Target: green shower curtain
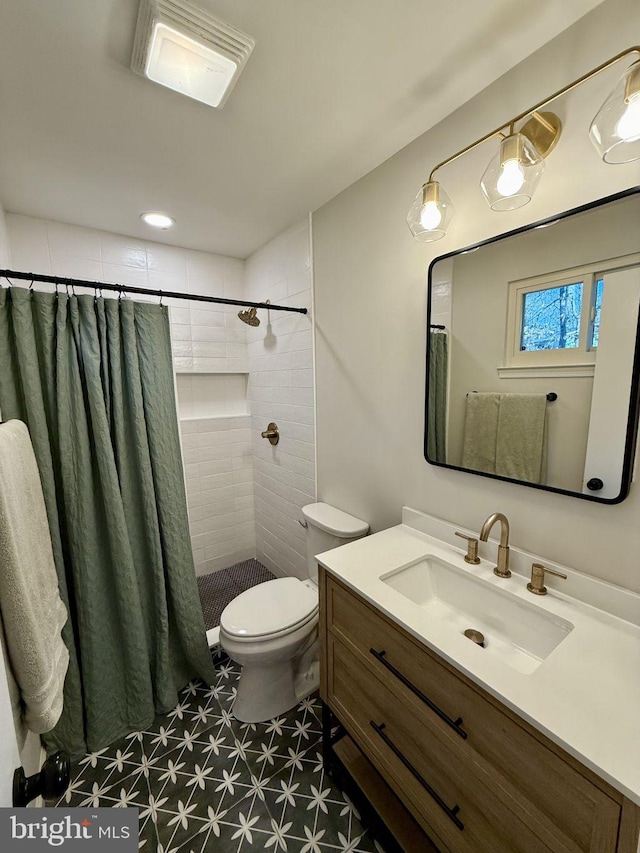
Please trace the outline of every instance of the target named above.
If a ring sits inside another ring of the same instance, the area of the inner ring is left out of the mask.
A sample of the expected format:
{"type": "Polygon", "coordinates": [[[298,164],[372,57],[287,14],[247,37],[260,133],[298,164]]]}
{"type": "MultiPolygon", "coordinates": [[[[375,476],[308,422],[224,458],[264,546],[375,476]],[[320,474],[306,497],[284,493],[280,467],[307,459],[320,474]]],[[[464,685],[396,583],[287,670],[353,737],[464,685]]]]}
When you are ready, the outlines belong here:
{"type": "Polygon", "coordinates": [[[448,357],[447,336],[445,332],[437,332],[429,331],[428,394],[427,452],[429,459],[436,462],[446,463],[446,419],[447,397],[448,357]]]}
{"type": "Polygon", "coordinates": [[[156,715],[175,706],[177,691],[194,677],[213,678],[191,552],[176,414],[167,309],[155,304],[41,292],[15,287],[0,289],[0,408],[3,419],[21,418],[29,428],[41,476],[61,594],[70,614],[63,636],[71,656],[65,685],[64,710],[56,729],[44,736],[47,750],[64,749],[73,755],[101,749],[126,733],[147,727],[156,715]]]}

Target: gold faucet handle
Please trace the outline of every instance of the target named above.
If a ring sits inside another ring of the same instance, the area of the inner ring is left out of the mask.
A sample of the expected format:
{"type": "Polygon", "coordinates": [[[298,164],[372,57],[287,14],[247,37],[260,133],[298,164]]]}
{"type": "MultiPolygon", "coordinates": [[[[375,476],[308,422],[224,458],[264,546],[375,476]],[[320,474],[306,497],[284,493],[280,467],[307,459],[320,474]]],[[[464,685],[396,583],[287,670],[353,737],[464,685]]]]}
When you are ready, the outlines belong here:
{"type": "Polygon", "coordinates": [[[278,427],[276,423],[272,422],[268,424],[266,431],[261,432],[261,437],[268,439],[271,445],[278,445],[280,436],[278,427]]]}
{"type": "Polygon", "coordinates": [[[550,574],[567,580],[567,575],[549,568],[539,563],[533,563],[531,571],[531,581],[527,585],[527,590],[534,594],[541,595],[546,595],[548,591],[544,584],[545,574],[550,574]]]}
{"type": "Polygon", "coordinates": [[[481,561],[478,555],[478,539],[456,531],[455,535],[467,540],[467,553],[464,558],[465,562],[472,564],[479,564],[481,561]]]}

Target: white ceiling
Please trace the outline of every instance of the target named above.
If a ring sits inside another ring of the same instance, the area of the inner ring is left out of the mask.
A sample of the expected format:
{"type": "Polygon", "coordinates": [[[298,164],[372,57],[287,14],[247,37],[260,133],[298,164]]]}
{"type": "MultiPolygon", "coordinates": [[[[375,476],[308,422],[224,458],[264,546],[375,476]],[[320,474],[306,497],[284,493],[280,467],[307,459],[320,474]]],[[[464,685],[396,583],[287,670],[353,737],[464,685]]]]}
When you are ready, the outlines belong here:
{"type": "Polygon", "coordinates": [[[134,75],[129,69],[138,0],[0,0],[0,199],[6,210],[244,258],[307,212],[317,208],[433,125],[598,4],[602,0],[454,0],[447,3],[430,0],[197,0],[198,5],[256,38],[256,48],[223,110],[211,109],[134,75]],[[139,221],[140,211],[162,209],[174,216],[178,224],[170,233],[153,232],[139,221]]]}

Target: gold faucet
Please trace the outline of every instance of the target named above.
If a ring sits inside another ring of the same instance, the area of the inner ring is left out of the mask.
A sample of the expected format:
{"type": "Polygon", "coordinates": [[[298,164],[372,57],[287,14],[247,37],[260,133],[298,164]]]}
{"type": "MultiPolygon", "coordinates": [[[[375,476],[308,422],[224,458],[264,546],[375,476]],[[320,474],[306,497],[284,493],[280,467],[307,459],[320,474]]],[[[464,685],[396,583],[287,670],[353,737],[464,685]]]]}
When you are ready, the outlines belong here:
{"type": "Polygon", "coordinates": [[[486,542],[492,527],[498,520],[501,524],[501,532],[497,563],[493,570],[496,575],[503,578],[511,577],[511,572],[509,568],[509,522],[505,515],[501,513],[494,513],[487,518],[482,527],[480,534],[480,540],[486,542]]]}
{"type": "Polygon", "coordinates": [[[531,580],[527,585],[527,589],[532,593],[538,595],[546,595],[548,591],[544,583],[546,573],[565,579],[567,579],[567,575],[551,569],[539,563],[532,563],[531,580]]]}

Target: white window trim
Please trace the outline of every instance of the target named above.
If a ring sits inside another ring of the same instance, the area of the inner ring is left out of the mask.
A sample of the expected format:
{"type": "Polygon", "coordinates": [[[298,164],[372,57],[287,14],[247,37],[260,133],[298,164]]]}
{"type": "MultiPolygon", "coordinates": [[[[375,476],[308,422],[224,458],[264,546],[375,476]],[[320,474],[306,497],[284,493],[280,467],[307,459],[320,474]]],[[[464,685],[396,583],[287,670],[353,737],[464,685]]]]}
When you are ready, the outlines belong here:
{"type": "Polygon", "coordinates": [[[596,350],[587,350],[585,344],[589,323],[589,311],[585,306],[584,300],[589,298],[589,287],[595,276],[640,264],[640,254],[633,254],[594,262],[584,265],[508,282],[507,323],[505,342],[504,365],[497,367],[498,378],[512,378],[516,375],[522,378],[563,377],[588,377],[594,375],[596,350]],[[527,292],[539,290],[544,286],[551,287],[584,281],[583,308],[580,327],[580,347],[558,350],[519,351],[522,319],[522,295],[527,292]]]}
{"type": "Polygon", "coordinates": [[[593,377],[595,373],[595,362],[589,363],[578,363],[562,365],[552,365],[530,366],[522,365],[502,366],[497,368],[498,377],[502,379],[525,378],[572,378],[593,377]]]}

